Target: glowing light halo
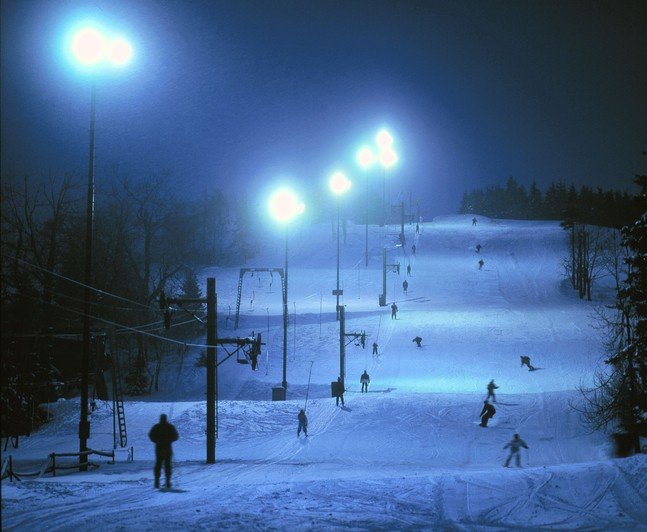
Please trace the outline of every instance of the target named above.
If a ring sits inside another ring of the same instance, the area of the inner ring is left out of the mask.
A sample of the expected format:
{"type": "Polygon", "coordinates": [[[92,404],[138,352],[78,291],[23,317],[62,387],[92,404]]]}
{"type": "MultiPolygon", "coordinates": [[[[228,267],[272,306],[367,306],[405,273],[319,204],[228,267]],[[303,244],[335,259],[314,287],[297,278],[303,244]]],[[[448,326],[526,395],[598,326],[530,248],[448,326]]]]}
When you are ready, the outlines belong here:
{"type": "Polygon", "coordinates": [[[337,171],[332,174],[329,181],[329,185],[333,193],[339,196],[343,194],[348,191],[352,187],[352,183],[343,172],[337,171]]]}
{"type": "Polygon", "coordinates": [[[285,187],[278,190],[271,195],[268,203],[269,209],[272,214],[277,221],[285,223],[289,222],[297,216],[301,214],[305,211],[305,204],[299,201],[296,195],[291,189],[285,187]]]}
{"type": "Polygon", "coordinates": [[[94,68],[107,65],[121,67],[129,63],[133,56],[133,48],[130,42],[123,36],[110,34],[94,23],[86,23],[75,29],[69,38],[68,47],[72,59],[80,66],[94,68]]]}
{"type": "Polygon", "coordinates": [[[391,134],[385,129],[381,129],[377,134],[375,139],[377,145],[381,151],[391,149],[393,142],[393,138],[391,134]]]}
{"type": "Polygon", "coordinates": [[[70,43],[70,49],[75,59],[83,66],[93,66],[98,64],[103,61],[106,53],[106,39],[102,32],[95,28],[91,27],[84,27],[75,32],[70,43]]]}
{"type": "Polygon", "coordinates": [[[362,146],[359,150],[356,158],[359,165],[364,169],[366,169],[370,167],[376,162],[377,158],[374,152],[367,146],[362,146]]]}
{"type": "Polygon", "coordinates": [[[117,66],[122,66],[127,64],[131,59],[133,54],[133,50],[132,46],[125,38],[120,36],[113,39],[110,43],[108,56],[111,63],[117,66]]]}
{"type": "Polygon", "coordinates": [[[390,149],[384,149],[380,151],[379,156],[379,160],[381,165],[385,168],[389,168],[396,164],[398,160],[398,156],[394,150],[389,148],[390,149]]]}

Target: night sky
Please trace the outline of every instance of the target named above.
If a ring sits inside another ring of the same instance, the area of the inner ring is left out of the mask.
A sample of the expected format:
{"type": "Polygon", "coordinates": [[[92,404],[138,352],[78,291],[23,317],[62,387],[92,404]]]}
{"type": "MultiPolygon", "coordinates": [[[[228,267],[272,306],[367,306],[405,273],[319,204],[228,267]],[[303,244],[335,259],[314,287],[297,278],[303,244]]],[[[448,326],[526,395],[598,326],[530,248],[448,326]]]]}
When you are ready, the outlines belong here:
{"type": "Polygon", "coordinates": [[[63,52],[64,34],[80,19],[93,18],[131,38],[136,52],[133,62],[121,71],[97,74],[96,177],[99,186],[120,175],[145,176],[170,173],[179,190],[197,194],[214,185],[233,192],[261,196],[266,186],[285,176],[312,193],[326,194],[325,182],[332,169],[344,168],[351,179],[364,178],[353,161],[357,148],[385,125],[392,132],[400,161],[389,177],[392,197],[412,192],[426,216],[456,212],[463,191],[491,184],[503,184],[509,175],[528,187],[533,180],[544,186],[552,181],[630,190],[633,174],[646,172],[647,122],[647,2],[605,1],[250,1],[74,1],[4,0],[1,5],[1,123],[2,177],[71,172],[83,177],[87,173],[90,96],[90,78],[69,63],[63,52]]]}

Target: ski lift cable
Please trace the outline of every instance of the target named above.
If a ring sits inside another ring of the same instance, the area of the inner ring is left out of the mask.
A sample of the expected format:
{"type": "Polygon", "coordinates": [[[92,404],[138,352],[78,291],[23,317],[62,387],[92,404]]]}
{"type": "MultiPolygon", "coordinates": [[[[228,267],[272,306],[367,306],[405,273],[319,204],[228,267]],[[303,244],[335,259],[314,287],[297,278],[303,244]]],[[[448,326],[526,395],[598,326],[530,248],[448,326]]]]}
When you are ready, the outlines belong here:
{"type": "MultiPolygon", "coordinates": [[[[210,347],[205,344],[194,344],[176,340],[156,334],[136,329],[133,327],[128,326],[99,317],[87,314],[87,317],[97,321],[121,328],[121,330],[131,331],[133,333],[139,334],[150,337],[159,339],[171,343],[181,345],[186,345],[190,347],[206,348],[210,347]]],[[[62,309],[74,314],[82,316],[86,316],[84,312],[73,309],[51,302],[45,302],[50,306],[62,309]]],[[[42,302],[39,298],[25,294],[22,296],[25,297],[42,302]]]]}
{"type": "Polygon", "coordinates": [[[12,259],[25,265],[44,272],[67,281],[82,287],[90,289],[101,295],[103,295],[134,304],[147,309],[154,310],[155,307],[119,296],[80,282],[57,273],[19,258],[17,257],[10,257],[12,259]]]}

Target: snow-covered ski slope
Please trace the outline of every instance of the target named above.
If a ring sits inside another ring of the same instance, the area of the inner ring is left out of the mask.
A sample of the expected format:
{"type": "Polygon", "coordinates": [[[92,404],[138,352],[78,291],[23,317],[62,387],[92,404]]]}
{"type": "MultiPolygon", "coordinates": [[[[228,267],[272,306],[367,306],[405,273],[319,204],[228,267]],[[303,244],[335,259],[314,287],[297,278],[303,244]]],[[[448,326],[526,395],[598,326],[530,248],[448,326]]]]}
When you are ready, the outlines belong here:
{"type": "MultiPolygon", "coordinates": [[[[331,225],[304,226],[290,229],[289,268],[288,401],[270,402],[271,389],[282,381],[282,345],[280,280],[265,273],[245,276],[239,330],[232,330],[239,269],[208,269],[203,276],[216,276],[219,313],[219,337],[244,336],[261,331],[265,345],[257,373],[231,359],[219,367],[219,434],[215,465],[205,466],[205,372],[194,364],[198,349],[165,368],[161,391],[154,396],[126,403],[129,443],[135,447],[135,462],[102,463],[92,472],[2,484],[2,529],[207,530],[441,529],[474,530],[573,528],[608,530],[644,529],[647,525],[647,459],[644,455],[614,461],[608,437],[583,425],[573,406],[582,403],[576,386],[589,383],[603,355],[593,318],[595,303],[580,302],[562,282],[562,261],[566,253],[566,235],[556,222],[495,221],[480,217],[475,227],[468,216],[446,216],[421,225],[421,234],[405,225],[406,245],[395,246],[400,226],[369,227],[370,267],[364,267],[364,226],[349,225],[347,243],[342,243],[341,273],[347,332],[367,332],[366,350],[350,342],[346,349],[346,408],[338,408],[330,395],[330,383],[339,373],[339,326],[335,318],[336,249],[331,225]],[[152,490],[152,446],[146,434],[163,411],[177,427],[181,438],[175,445],[174,493],[152,490]],[[504,445],[518,431],[531,448],[522,454],[522,469],[503,469],[504,445]],[[398,320],[391,320],[390,308],[377,306],[382,287],[382,247],[388,248],[387,264],[401,263],[400,274],[387,273],[387,301],[399,306],[398,320]],[[478,427],[478,416],[491,378],[498,384],[496,414],[486,429],[478,427]],[[296,438],[296,415],[308,392],[309,438],[296,438]],[[365,368],[372,378],[369,393],[360,394],[359,376],[365,368]],[[520,367],[519,355],[530,355],[535,372],[520,367]],[[407,295],[401,290],[408,263],[412,267],[407,295]],[[373,341],[379,344],[379,357],[370,355],[373,341]],[[420,349],[411,341],[417,334],[423,338],[420,349]]],[[[55,421],[26,439],[12,453],[17,469],[34,469],[51,452],[73,451],[77,448],[78,401],[64,401],[51,406],[55,421]]],[[[91,447],[109,449],[112,444],[112,417],[107,405],[101,404],[92,417],[91,447]]],[[[268,234],[260,255],[245,267],[283,267],[284,236],[268,234]]]]}

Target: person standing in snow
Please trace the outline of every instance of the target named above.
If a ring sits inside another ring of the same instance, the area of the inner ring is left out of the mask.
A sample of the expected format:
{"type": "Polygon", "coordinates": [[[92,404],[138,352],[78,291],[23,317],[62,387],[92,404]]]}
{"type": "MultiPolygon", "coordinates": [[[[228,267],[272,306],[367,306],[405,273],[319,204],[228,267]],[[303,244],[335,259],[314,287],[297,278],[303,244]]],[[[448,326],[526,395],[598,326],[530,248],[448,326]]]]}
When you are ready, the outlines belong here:
{"type": "Polygon", "coordinates": [[[488,421],[495,415],[496,411],[493,405],[492,405],[485,399],[483,408],[480,414],[481,421],[480,426],[483,427],[487,427],[488,421]]]}
{"type": "Polygon", "coordinates": [[[516,463],[517,467],[521,467],[520,458],[520,448],[522,447],[528,449],[528,446],[525,441],[520,438],[518,434],[514,434],[513,439],[502,448],[504,449],[510,448],[510,453],[505,462],[504,467],[509,467],[509,465],[513,456],[516,458],[516,463]]]}
{"type": "Polygon", "coordinates": [[[482,247],[480,244],[477,244],[475,247],[477,253],[480,253],[480,251],[482,247]]]}
{"type": "Polygon", "coordinates": [[[481,270],[484,264],[483,258],[482,260],[481,258],[478,262],[479,268],[479,270],[481,270]]]}
{"type": "Polygon", "coordinates": [[[370,378],[367,372],[367,370],[365,370],[363,374],[362,374],[360,378],[361,388],[361,393],[368,392],[368,385],[370,382],[370,378]]]}
{"type": "Polygon", "coordinates": [[[397,316],[398,308],[394,301],[391,306],[391,311],[392,311],[391,315],[391,319],[397,319],[397,316]]]}
{"type": "Polygon", "coordinates": [[[344,406],[344,399],[343,394],[345,390],[344,389],[344,385],[340,375],[337,380],[337,389],[335,397],[336,397],[336,406],[339,406],[340,399],[341,401],[342,406],[344,406]]]}
{"type": "Polygon", "coordinates": [[[302,429],[306,438],[308,436],[307,431],[307,426],[308,422],[306,414],[304,409],[301,409],[298,415],[298,422],[297,437],[299,437],[302,429]]]}
{"type": "Polygon", "coordinates": [[[491,380],[487,386],[488,396],[487,394],[486,401],[491,397],[492,397],[492,402],[496,402],[496,399],[494,390],[499,388],[494,382],[494,380],[491,380]]]}
{"type": "Polygon", "coordinates": [[[476,226],[477,225],[477,221],[476,217],[473,217],[472,222],[472,226],[476,226]]]}
{"type": "Polygon", "coordinates": [[[372,345],[373,351],[372,349],[372,354],[374,355],[378,355],[378,346],[377,342],[374,342],[372,345]]]}
{"type": "Polygon", "coordinates": [[[416,343],[417,347],[421,347],[421,344],[422,338],[418,336],[417,336],[411,341],[416,343]]]}
{"type": "Polygon", "coordinates": [[[164,466],[166,481],[166,489],[171,488],[171,472],[172,442],[179,440],[176,428],[172,424],[168,422],[166,414],[161,414],[159,423],[153,426],[149,433],[149,438],[155,445],[156,462],[154,468],[155,488],[159,488],[162,464],[164,466]]]}
{"type": "Polygon", "coordinates": [[[405,279],[402,284],[404,294],[407,294],[408,286],[409,285],[407,280],[405,279]]]}
{"type": "Polygon", "coordinates": [[[414,256],[416,253],[416,246],[414,243],[412,246],[412,252],[414,256]]]}
{"type": "Polygon", "coordinates": [[[525,356],[520,356],[521,362],[521,364],[522,368],[525,364],[528,367],[529,371],[533,371],[535,368],[531,365],[530,360],[530,358],[531,357],[523,355],[525,356]]]}
{"type": "Polygon", "coordinates": [[[407,266],[407,275],[410,276],[411,274],[411,266],[409,263],[407,266]]]}
{"type": "Polygon", "coordinates": [[[419,234],[420,232],[420,228],[418,223],[416,223],[416,234],[419,234]]]}

